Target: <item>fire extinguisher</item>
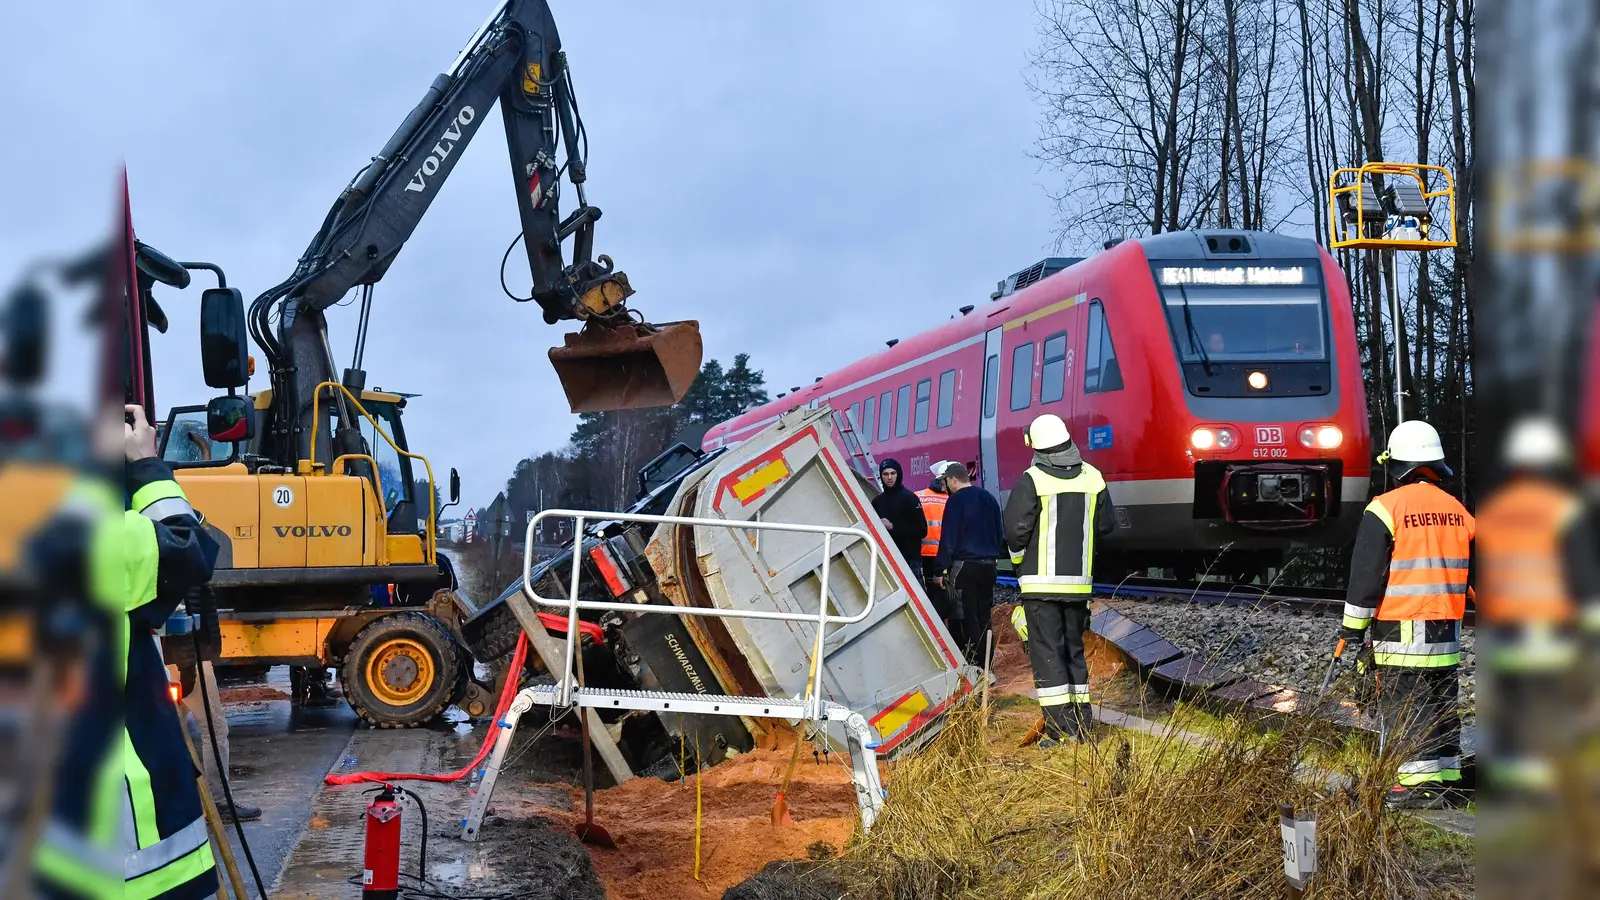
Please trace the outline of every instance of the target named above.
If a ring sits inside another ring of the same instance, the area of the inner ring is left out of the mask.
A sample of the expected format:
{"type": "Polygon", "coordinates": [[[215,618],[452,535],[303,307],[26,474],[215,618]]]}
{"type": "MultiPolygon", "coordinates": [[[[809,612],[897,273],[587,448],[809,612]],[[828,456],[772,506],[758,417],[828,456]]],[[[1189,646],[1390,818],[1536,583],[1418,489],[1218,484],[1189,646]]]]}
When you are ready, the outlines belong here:
{"type": "Polygon", "coordinates": [[[362,878],[363,900],[394,900],[398,896],[399,862],[401,835],[401,809],[396,801],[395,788],[385,783],[377,791],[377,797],[367,806],[365,820],[365,848],[362,878]]]}

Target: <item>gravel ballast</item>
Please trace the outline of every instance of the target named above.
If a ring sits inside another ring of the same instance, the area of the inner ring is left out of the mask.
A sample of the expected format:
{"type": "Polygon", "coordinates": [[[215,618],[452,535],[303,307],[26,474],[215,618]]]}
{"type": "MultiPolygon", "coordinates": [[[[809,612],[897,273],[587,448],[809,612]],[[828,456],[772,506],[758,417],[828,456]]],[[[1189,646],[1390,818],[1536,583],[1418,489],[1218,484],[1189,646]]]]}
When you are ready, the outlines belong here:
{"type": "MultiPolygon", "coordinates": [[[[1334,615],[1319,615],[1270,604],[1234,607],[1183,601],[1156,601],[1098,598],[1104,603],[1153,629],[1191,656],[1268,683],[1314,691],[1319,686],[1330,654],[1339,636],[1339,619],[1334,615]]],[[[1475,704],[1473,673],[1475,660],[1473,630],[1463,630],[1463,663],[1461,669],[1461,697],[1464,708],[1471,709],[1475,704]]]]}

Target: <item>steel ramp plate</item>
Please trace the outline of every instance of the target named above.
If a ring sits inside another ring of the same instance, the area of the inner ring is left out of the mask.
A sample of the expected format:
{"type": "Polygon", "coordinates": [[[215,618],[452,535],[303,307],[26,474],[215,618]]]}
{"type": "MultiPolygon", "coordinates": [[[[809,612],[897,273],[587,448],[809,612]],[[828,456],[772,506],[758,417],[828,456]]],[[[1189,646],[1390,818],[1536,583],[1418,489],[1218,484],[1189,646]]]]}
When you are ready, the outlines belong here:
{"type": "MultiPolygon", "coordinates": [[[[648,711],[790,719],[809,719],[809,703],[803,700],[762,697],[751,697],[579,687],[572,690],[573,705],[587,708],[644,710],[648,711]]],[[[530,699],[538,705],[557,706],[558,690],[556,685],[535,685],[529,691],[530,699]]],[[[823,718],[832,721],[844,721],[853,713],[849,708],[833,703],[823,703],[823,718]]]]}

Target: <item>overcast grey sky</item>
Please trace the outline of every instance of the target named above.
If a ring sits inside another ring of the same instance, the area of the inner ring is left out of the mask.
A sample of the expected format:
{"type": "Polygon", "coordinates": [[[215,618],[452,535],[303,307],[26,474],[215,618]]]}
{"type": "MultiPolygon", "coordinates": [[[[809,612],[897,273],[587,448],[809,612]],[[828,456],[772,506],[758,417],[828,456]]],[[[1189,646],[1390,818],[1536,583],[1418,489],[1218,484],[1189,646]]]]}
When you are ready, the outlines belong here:
{"type": "MultiPolygon", "coordinates": [[[[1038,113],[1024,82],[1027,50],[1035,44],[1033,4],[1021,0],[885,0],[881,2],[552,2],[590,137],[588,197],[605,211],[595,248],[614,257],[638,290],[633,304],[652,320],[699,319],[709,359],[749,352],[775,394],[947,318],[959,305],[984,300],[997,279],[1046,255],[1054,238],[1043,173],[1029,156],[1038,113]]],[[[249,297],[284,277],[347,180],[376,150],[485,17],[489,1],[284,3],[122,3],[63,15],[64,4],[13,5],[0,41],[0,79],[21,95],[7,100],[10,138],[0,143],[0,277],[10,279],[21,259],[79,249],[108,222],[117,161],[127,159],[136,227],[142,239],[178,258],[214,260],[249,297]]],[[[409,437],[441,473],[459,466],[467,504],[487,503],[521,457],[562,446],[574,422],[544,355],[563,329],[545,325],[535,304],[513,304],[499,289],[497,264],[518,227],[499,116],[482,129],[376,293],[366,361],[370,384],[423,394],[406,409],[409,437]]],[[[158,292],[174,326],[156,347],[159,404],[204,402],[195,335],[199,290],[158,292]]],[[[355,315],[352,307],[330,315],[337,361],[348,365],[355,315]]],[[[514,291],[529,284],[520,250],[507,270],[514,291]]]]}

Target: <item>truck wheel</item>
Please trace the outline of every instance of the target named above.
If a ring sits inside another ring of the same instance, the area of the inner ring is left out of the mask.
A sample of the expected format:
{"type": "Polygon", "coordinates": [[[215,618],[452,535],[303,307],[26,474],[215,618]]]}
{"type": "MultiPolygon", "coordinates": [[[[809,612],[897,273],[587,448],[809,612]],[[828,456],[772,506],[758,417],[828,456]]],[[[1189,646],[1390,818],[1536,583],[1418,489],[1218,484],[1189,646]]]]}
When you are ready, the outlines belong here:
{"type": "Polygon", "coordinates": [[[455,642],[449,631],[432,617],[418,612],[400,612],[378,618],[360,630],[350,645],[341,668],[341,681],[348,703],[360,717],[376,728],[409,728],[429,722],[442,713],[452,700],[461,664],[455,642]]]}

